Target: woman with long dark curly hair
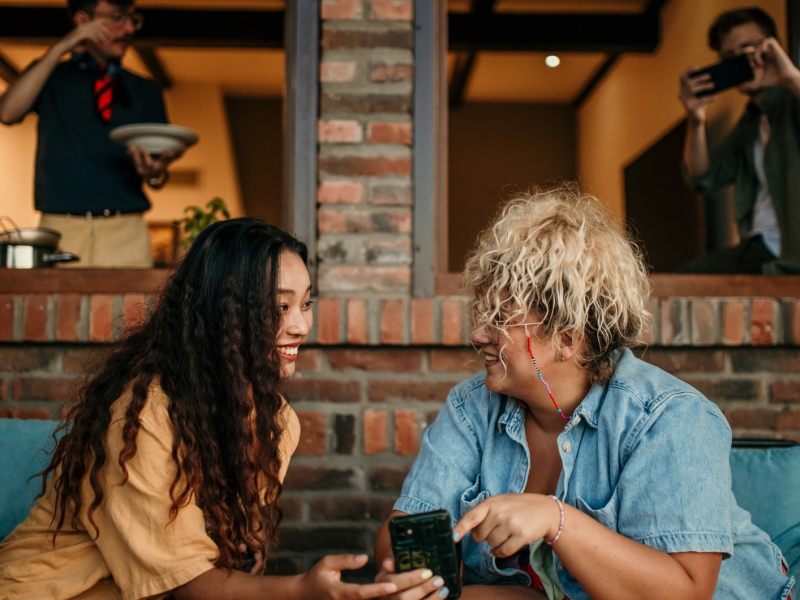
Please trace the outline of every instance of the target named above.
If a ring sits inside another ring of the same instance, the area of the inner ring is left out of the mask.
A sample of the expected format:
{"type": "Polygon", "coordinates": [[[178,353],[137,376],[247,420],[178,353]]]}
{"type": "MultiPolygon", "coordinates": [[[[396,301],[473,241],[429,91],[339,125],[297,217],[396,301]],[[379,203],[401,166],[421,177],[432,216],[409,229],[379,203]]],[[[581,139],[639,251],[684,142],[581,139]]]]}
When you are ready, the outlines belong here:
{"type": "Polygon", "coordinates": [[[299,436],[299,420],[281,395],[281,382],[293,374],[299,346],[306,340],[312,318],[306,246],[274,226],[252,219],[234,219],[212,225],[200,234],[159,297],[151,317],[130,332],[109,354],[95,376],[88,379],[67,415],[50,464],[43,473],[43,493],[27,518],[0,544],[0,598],[88,599],[119,598],[126,600],[172,596],[179,600],[195,598],[368,598],[393,592],[396,586],[343,584],[340,570],[363,567],[367,556],[329,556],[303,575],[257,577],[276,542],[276,530],[282,516],[279,501],[282,481],[299,436]],[[257,557],[249,574],[235,569],[246,564],[246,556],[257,557]]]}

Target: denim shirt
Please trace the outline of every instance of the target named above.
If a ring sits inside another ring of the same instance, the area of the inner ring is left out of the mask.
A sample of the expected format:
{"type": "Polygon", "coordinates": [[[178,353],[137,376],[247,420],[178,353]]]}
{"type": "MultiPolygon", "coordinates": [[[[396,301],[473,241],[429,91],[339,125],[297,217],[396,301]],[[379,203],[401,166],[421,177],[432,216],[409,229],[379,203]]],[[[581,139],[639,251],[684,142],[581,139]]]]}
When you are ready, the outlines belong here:
{"type": "MultiPolygon", "coordinates": [[[[594,385],[557,438],[562,465],[556,496],[617,533],[664,552],[718,552],[724,554],[714,600],[787,599],[793,580],[782,574],[780,550],[751,522],[749,513],[738,507],[732,493],[729,457],[731,430],[720,410],[689,385],[640,360],[627,350],[620,353],[615,375],[606,385],[594,385]]],[[[524,492],[531,464],[524,428],[524,410],[513,398],[488,391],[482,373],[454,387],[433,424],[426,430],[421,447],[394,509],[412,514],[443,508],[449,511],[454,524],[468,511],[492,495],[524,492]]],[[[487,543],[477,544],[467,535],[463,541],[464,581],[468,584],[530,584],[529,575],[519,570],[497,568],[487,543]]],[[[570,600],[590,600],[590,596],[559,560],[555,546],[554,564],[560,584],[570,600]]]]}

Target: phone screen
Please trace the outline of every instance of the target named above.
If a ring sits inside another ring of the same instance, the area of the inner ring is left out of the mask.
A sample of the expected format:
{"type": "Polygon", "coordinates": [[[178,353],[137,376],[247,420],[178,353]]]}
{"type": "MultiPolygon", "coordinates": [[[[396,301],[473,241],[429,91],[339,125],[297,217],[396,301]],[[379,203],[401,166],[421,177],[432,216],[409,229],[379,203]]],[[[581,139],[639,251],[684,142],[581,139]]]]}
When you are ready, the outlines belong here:
{"type": "Polygon", "coordinates": [[[690,76],[694,78],[707,73],[711,75],[711,80],[714,84],[714,88],[709,90],[704,90],[697,93],[697,97],[701,97],[714,94],[752,80],[755,75],[748,54],[744,53],[725,60],[697,71],[690,76]]]}
{"type": "Polygon", "coordinates": [[[438,510],[414,515],[407,515],[393,518],[389,524],[392,547],[397,572],[403,572],[426,567],[443,578],[450,592],[447,599],[456,599],[460,597],[461,591],[460,562],[460,545],[453,542],[450,516],[446,510],[438,510]]]}

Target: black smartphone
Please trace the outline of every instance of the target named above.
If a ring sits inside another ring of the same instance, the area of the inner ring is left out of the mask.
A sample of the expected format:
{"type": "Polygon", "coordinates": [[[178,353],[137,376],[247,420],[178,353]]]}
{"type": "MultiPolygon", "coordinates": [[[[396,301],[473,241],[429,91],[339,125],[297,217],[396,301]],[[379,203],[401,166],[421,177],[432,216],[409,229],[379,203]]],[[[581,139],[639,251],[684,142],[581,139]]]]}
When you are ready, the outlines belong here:
{"type": "Polygon", "coordinates": [[[427,568],[444,579],[449,592],[448,599],[458,599],[461,594],[461,578],[460,574],[461,552],[460,542],[455,544],[452,537],[451,519],[447,511],[443,509],[424,513],[394,517],[389,524],[392,548],[397,572],[405,572],[420,568],[427,568]]]}
{"type": "Polygon", "coordinates": [[[714,88],[709,90],[704,90],[697,93],[696,96],[701,97],[714,94],[752,80],[755,76],[748,54],[744,53],[725,60],[697,71],[691,75],[692,79],[704,74],[711,74],[711,80],[714,84],[714,88]]]}

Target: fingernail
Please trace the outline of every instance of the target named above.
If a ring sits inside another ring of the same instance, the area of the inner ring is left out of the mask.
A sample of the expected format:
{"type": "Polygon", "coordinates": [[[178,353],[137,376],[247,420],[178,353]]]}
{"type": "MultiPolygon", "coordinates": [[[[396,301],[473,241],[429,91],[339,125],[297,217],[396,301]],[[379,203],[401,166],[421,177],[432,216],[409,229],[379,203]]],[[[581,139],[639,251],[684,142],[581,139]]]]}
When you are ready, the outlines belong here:
{"type": "Polygon", "coordinates": [[[444,598],[448,596],[449,594],[449,589],[446,587],[445,587],[441,589],[438,595],[440,598],[444,598]]]}
{"type": "Polygon", "coordinates": [[[457,542],[459,540],[460,536],[458,532],[453,532],[452,537],[453,541],[457,542]]]}
{"type": "Polygon", "coordinates": [[[385,589],[387,594],[391,594],[396,592],[397,588],[396,584],[388,584],[385,589]]]}
{"type": "Polygon", "coordinates": [[[437,576],[433,581],[434,586],[437,587],[444,585],[444,581],[443,577],[437,576]]]}
{"type": "Polygon", "coordinates": [[[426,580],[432,577],[433,573],[430,569],[426,569],[421,575],[422,580],[426,580]]]}
{"type": "Polygon", "coordinates": [[[356,556],[356,560],[360,562],[360,561],[367,560],[368,558],[368,556],[363,554],[356,556]]]}

